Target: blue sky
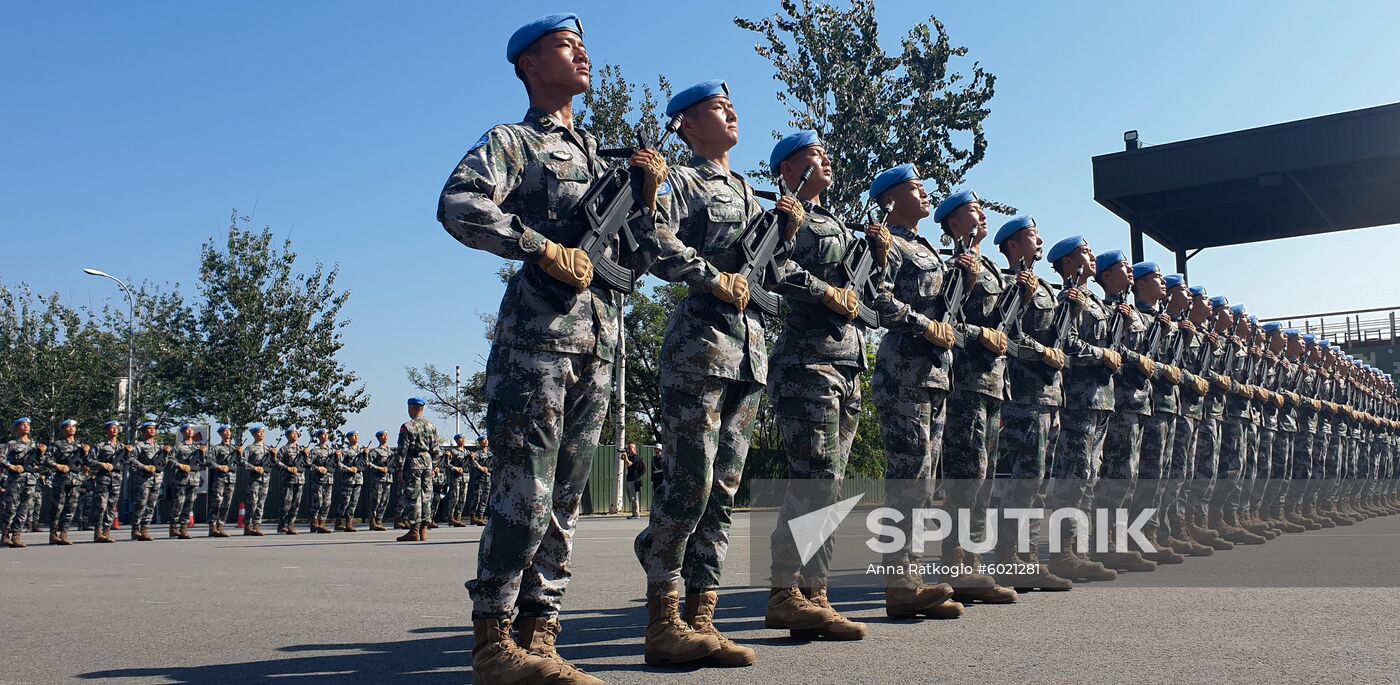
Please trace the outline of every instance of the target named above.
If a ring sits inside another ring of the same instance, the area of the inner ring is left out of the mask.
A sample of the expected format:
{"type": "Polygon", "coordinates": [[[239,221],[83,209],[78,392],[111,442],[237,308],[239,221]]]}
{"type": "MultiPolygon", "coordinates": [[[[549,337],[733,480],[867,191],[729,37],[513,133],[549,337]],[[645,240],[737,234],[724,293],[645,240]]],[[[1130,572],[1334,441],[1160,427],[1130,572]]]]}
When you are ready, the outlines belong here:
{"type": "MultiPolygon", "coordinates": [[[[503,54],[508,34],[523,22],[551,11],[582,13],[594,64],[617,63],[635,81],[665,73],[679,88],[707,77],[728,79],[742,121],[735,165],[747,169],[769,153],[771,131],[784,126],[770,66],[751,51],[756,37],[733,26],[732,18],[776,11],[775,3],[718,1],[699,3],[254,2],[238,3],[4,3],[0,8],[0,69],[5,95],[0,124],[0,232],[5,236],[4,278],[91,304],[117,295],[109,282],[81,275],[82,266],[97,267],[131,280],[193,284],[199,244],[224,231],[230,207],[291,236],[302,258],[342,264],[341,285],[352,290],[344,361],[364,377],[375,401],[351,426],[366,431],[398,423],[409,392],[402,367],[429,362],[475,370],[486,349],[476,312],[496,310],[501,290],[494,276],[498,258],[457,245],[433,219],[438,190],[463,152],[492,124],[519,119],[527,104],[503,54]]],[[[1047,240],[1084,232],[1098,250],[1127,246],[1127,226],[1092,200],[1090,156],[1121,150],[1122,131],[1136,128],[1149,145],[1399,101],[1400,80],[1385,78],[1399,63],[1400,4],[1281,2],[1205,3],[935,3],[880,1],[878,14],[888,46],[932,11],[945,23],[953,39],[998,77],[986,161],[972,172],[969,185],[1035,215],[1047,240]]],[[[1395,304],[1393,289],[1374,286],[1400,259],[1400,232],[1390,227],[1206,251],[1192,261],[1192,278],[1268,316],[1395,304]]],[[[1148,256],[1171,264],[1168,253],[1148,241],[1148,256]]]]}

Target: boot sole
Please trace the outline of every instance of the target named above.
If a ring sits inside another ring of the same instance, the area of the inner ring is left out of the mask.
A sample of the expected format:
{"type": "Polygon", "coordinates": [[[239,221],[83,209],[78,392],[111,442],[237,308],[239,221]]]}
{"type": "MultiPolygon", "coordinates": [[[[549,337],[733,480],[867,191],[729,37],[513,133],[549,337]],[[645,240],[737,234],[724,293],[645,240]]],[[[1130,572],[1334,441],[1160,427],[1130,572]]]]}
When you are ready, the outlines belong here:
{"type": "Polygon", "coordinates": [[[684,666],[707,660],[723,649],[717,645],[713,650],[701,655],[689,658],[683,659],[647,653],[644,656],[645,663],[650,666],[684,666]]]}

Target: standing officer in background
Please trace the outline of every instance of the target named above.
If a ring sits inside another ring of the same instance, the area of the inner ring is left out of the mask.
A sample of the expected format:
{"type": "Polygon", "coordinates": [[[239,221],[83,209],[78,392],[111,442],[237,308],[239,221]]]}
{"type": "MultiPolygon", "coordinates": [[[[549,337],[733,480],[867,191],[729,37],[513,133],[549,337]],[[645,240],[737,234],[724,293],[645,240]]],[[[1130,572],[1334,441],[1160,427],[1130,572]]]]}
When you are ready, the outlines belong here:
{"type": "Polygon", "coordinates": [[[333,532],[325,524],[330,515],[334,480],[341,452],[330,445],[328,429],[320,428],[313,431],[313,438],[318,442],[308,452],[307,467],[310,487],[308,497],[310,521],[310,532],[320,534],[329,534],[333,532]]]}
{"type": "Polygon", "coordinates": [[[28,417],[15,420],[11,427],[16,438],[6,444],[0,454],[0,463],[5,469],[5,494],[3,506],[0,510],[0,532],[4,535],[0,543],[15,548],[25,547],[22,537],[26,517],[32,506],[34,487],[47,447],[35,442],[30,438],[31,421],[28,417]]]}
{"type": "Polygon", "coordinates": [[[220,425],[217,432],[222,442],[208,450],[209,487],[208,492],[208,536],[213,537],[229,537],[223,529],[233,502],[238,466],[242,461],[242,446],[232,442],[233,431],[228,425],[220,425]]]}
{"type": "Polygon", "coordinates": [[[466,524],[460,520],[460,512],[465,508],[467,485],[470,478],[469,471],[472,467],[473,460],[467,448],[465,436],[459,433],[453,436],[453,445],[443,450],[447,469],[447,523],[453,527],[461,527],[466,524]]]}
{"type": "Polygon", "coordinates": [[[79,490],[84,479],[84,469],[87,455],[91,447],[76,440],[77,422],[73,419],[65,419],[60,425],[61,438],[51,444],[43,459],[44,466],[53,473],[52,492],[54,507],[50,528],[49,545],[72,545],[68,532],[78,508],[79,490]]]}
{"type": "Polygon", "coordinates": [[[371,498],[367,510],[371,531],[383,531],[387,529],[383,524],[389,503],[396,465],[395,452],[388,444],[388,431],[379,430],[374,434],[378,444],[366,453],[366,465],[371,475],[371,498]]]}
{"type": "MultiPolygon", "coordinates": [[[[1044,481],[1054,440],[1059,409],[1063,402],[1062,373],[1068,358],[1056,345],[1056,297],[1049,283],[1034,274],[1034,265],[1041,259],[1043,242],[1033,217],[1025,215],[1012,218],[999,229],[993,240],[1021,281],[1020,273],[1028,273],[1033,282],[1028,286],[1014,285],[1004,297],[1021,299],[1022,307],[1019,317],[1009,326],[1010,336],[1017,343],[1018,355],[1008,359],[1006,371],[1011,399],[1003,404],[999,462],[1011,477],[1003,482],[1003,507],[1044,508],[1044,481]]],[[[1031,521],[1027,551],[1018,550],[1016,520],[1007,516],[1000,521],[996,551],[997,562],[1012,571],[995,577],[998,583],[1019,590],[1065,591],[1072,589],[1072,581],[1053,574],[1039,561],[1040,521],[1031,521]]]]}
{"type": "Polygon", "coordinates": [[[338,470],[343,474],[342,487],[337,509],[337,529],[346,532],[358,532],[353,523],[353,517],[359,501],[364,482],[364,473],[368,466],[368,449],[359,445],[359,432],[352,430],[345,434],[346,445],[337,464],[338,470]]]}
{"type": "Polygon", "coordinates": [[[128,454],[128,464],[131,476],[131,495],[135,502],[135,514],[131,527],[131,540],[151,541],[149,527],[155,515],[164,471],[169,462],[172,450],[169,446],[161,446],[156,443],[157,423],[147,420],[140,425],[141,438],[128,454]]]}
{"type": "Polygon", "coordinates": [[[288,444],[276,454],[277,464],[283,473],[283,500],[280,518],[279,532],[289,535],[297,535],[295,524],[306,479],[306,449],[297,444],[300,434],[294,427],[283,431],[288,444]]]}
{"type": "Polygon", "coordinates": [[[399,537],[396,541],[423,541],[427,540],[428,520],[432,507],[432,472],[441,455],[440,442],[436,427],[423,416],[426,400],[419,397],[410,397],[407,401],[409,421],[401,425],[397,443],[398,461],[410,499],[407,517],[409,532],[399,537]]]}
{"type": "Polygon", "coordinates": [[[131,449],[120,441],[121,423],[113,420],[104,423],[105,440],[86,454],[93,496],[92,512],[94,524],[94,542],[103,543],[116,542],[110,536],[111,530],[116,521],[118,504],[120,500],[123,468],[131,449]]]}
{"type": "Polygon", "coordinates": [[[272,468],[278,465],[276,449],[265,444],[266,430],[261,424],[248,429],[255,442],[244,450],[241,464],[247,473],[249,485],[247,497],[249,501],[248,517],[245,523],[244,535],[255,536],[262,536],[260,528],[269,487],[272,468]]]}
{"type": "Polygon", "coordinates": [[[494,459],[487,436],[480,436],[477,441],[479,448],[473,460],[467,496],[468,506],[468,516],[472,525],[485,525],[490,498],[491,476],[494,459]]]}
{"type": "MultiPolygon", "coordinates": [[[[586,252],[570,246],[580,237],[574,213],[590,182],[608,171],[593,135],[575,126],[572,100],[590,88],[591,67],[579,17],[570,13],[544,16],[516,30],[507,44],[506,56],[524,85],[531,106],[520,123],[496,125],[472,146],[449,178],[440,196],[437,217],[449,234],[464,245],[524,264],[507,285],[487,366],[487,428],[497,447],[493,505],[481,542],[476,578],[467,585],[473,601],[474,676],[482,683],[541,681],[600,683],[566,663],[554,648],[579,505],[607,408],[617,339],[615,297],[601,289],[591,289],[592,265],[586,252]],[[518,646],[511,638],[511,617],[518,611],[524,620],[518,646]]],[[[642,210],[632,228],[640,249],[632,255],[617,255],[635,273],[645,271],[658,249],[654,212],[642,210]]],[[[665,163],[658,152],[642,149],[629,162],[641,171],[647,204],[654,208],[656,188],[665,180],[665,163]]]]}
{"type": "Polygon", "coordinates": [[[179,539],[190,539],[188,528],[200,482],[200,471],[203,467],[203,459],[208,447],[195,443],[195,428],[189,424],[183,424],[177,429],[183,440],[175,449],[168,466],[171,480],[168,484],[171,490],[170,521],[169,537],[179,539]]]}

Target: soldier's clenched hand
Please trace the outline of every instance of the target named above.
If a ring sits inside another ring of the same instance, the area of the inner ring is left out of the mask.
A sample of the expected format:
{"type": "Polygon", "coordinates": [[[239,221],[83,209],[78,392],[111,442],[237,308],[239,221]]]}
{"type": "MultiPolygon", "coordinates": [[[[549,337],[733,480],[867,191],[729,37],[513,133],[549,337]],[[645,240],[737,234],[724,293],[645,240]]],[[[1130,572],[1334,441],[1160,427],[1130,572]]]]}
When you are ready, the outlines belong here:
{"type": "Polygon", "coordinates": [[[1065,353],[1060,349],[1052,347],[1047,347],[1042,354],[1042,359],[1043,363],[1056,369],[1062,369],[1065,367],[1067,360],[1065,353]]]}
{"type": "Polygon", "coordinates": [[[1004,356],[1008,348],[1008,340],[1005,334],[993,328],[983,326],[980,330],[979,341],[984,348],[999,356],[1004,356]]]}
{"type": "Polygon", "coordinates": [[[650,209],[655,210],[657,199],[657,190],[664,181],[667,175],[667,165],[663,156],[658,151],[647,149],[638,150],[628,161],[632,166],[641,170],[643,183],[642,197],[650,209]]]}
{"type": "Polygon", "coordinates": [[[853,289],[838,289],[829,285],[822,297],[823,304],[834,312],[845,317],[847,321],[853,320],[859,314],[860,299],[853,289]]]}
{"type": "Polygon", "coordinates": [[[749,284],[746,278],[738,274],[732,273],[720,273],[718,283],[712,288],[712,294],[724,301],[733,304],[741,311],[745,310],[749,301],[749,284]]]}
{"type": "Polygon", "coordinates": [[[956,339],[954,327],[941,321],[930,321],[928,328],[924,332],[923,337],[930,342],[940,347],[950,349],[954,346],[956,339]]]}
{"type": "Polygon", "coordinates": [[[888,264],[888,253],[891,242],[891,236],[886,226],[878,224],[870,224],[865,227],[866,239],[871,248],[875,263],[882,267],[888,264]]]}
{"type": "Polygon", "coordinates": [[[547,239],[539,253],[538,264],[552,277],[574,287],[580,292],[588,288],[591,283],[593,272],[592,264],[585,252],[576,248],[568,248],[547,239]]]}
{"type": "Polygon", "coordinates": [[[1112,372],[1116,372],[1121,368],[1122,362],[1122,357],[1117,351],[1110,349],[1103,349],[1101,359],[1101,363],[1112,372]]]}
{"type": "Polygon", "coordinates": [[[792,241],[797,233],[805,222],[806,214],[805,209],[800,201],[795,196],[784,196],[779,198],[776,204],[777,211],[787,215],[787,220],[784,226],[784,237],[786,241],[792,241]]]}

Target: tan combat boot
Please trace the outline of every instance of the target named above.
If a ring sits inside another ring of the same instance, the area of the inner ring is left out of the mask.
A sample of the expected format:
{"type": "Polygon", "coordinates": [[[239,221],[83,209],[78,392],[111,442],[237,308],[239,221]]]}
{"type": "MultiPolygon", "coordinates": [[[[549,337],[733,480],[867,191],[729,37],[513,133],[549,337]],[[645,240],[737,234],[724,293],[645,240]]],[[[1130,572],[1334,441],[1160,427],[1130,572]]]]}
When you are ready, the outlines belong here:
{"type": "Polygon", "coordinates": [[[61,535],[59,531],[51,530],[48,537],[48,545],[63,545],[61,535]]]}
{"type": "Polygon", "coordinates": [[[13,548],[23,548],[28,546],[23,542],[21,533],[16,533],[11,535],[9,545],[13,548]]]}
{"type": "Polygon", "coordinates": [[[945,582],[927,586],[918,576],[907,574],[905,576],[895,577],[887,584],[885,604],[887,617],[897,619],[929,618],[943,620],[960,618],[964,612],[964,605],[951,599],[955,590],[945,582]]]}
{"type": "Polygon", "coordinates": [[[1014,588],[1017,592],[1038,590],[1045,592],[1061,592],[1073,589],[1073,582],[1069,579],[1058,576],[1050,571],[1047,564],[1041,563],[1037,554],[1029,552],[1025,554],[1016,554],[1016,561],[1032,569],[1030,573],[1023,576],[1023,585],[1018,584],[1014,588]]]}
{"type": "Polygon", "coordinates": [[[396,541],[409,542],[420,541],[419,528],[417,525],[413,525],[408,528],[408,531],[396,539],[396,541]]]}
{"type": "Polygon", "coordinates": [[[820,580],[805,588],[799,587],[799,591],[805,596],[812,605],[829,612],[833,619],[815,631],[809,631],[805,636],[799,631],[794,631],[794,637],[821,638],[842,641],[860,640],[868,635],[868,627],[864,623],[852,621],[839,614],[829,602],[826,580],[820,580]]]}
{"type": "Polygon", "coordinates": [[[521,648],[510,636],[511,626],[509,619],[473,619],[474,642],[472,654],[473,681],[481,685],[528,685],[557,683],[562,669],[560,664],[551,659],[533,654],[521,648]]]}
{"type": "Polygon", "coordinates": [[[419,541],[428,541],[428,529],[432,527],[431,524],[425,523],[423,524],[419,524],[417,529],[419,537],[419,541]]]}
{"type": "Polygon", "coordinates": [[[720,649],[706,659],[706,664],[724,667],[744,667],[752,665],[756,660],[756,652],[752,649],[737,644],[725,637],[718,629],[713,620],[715,610],[717,603],[717,594],[714,590],[701,593],[687,594],[685,601],[684,619],[696,633],[713,637],[720,643],[720,649]]]}
{"type": "Polygon", "coordinates": [[[384,531],[388,530],[383,524],[381,519],[372,519],[370,527],[370,531],[384,531]]]}
{"type": "Polygon", "coordinates": [[[534,656],[550,659],[558,665],[559,671],[552,683],[568,685],[605,685],[604,681],[585,672],[566,661],[557,651],[556,644],[563,627],[557,618],[529,617],[520,617],[518,622],[516,642],[519,647],[534,656]]]}
{"type": "Polygon", "coordinates": [[[772,629],[786,629],[794,633],[818,629],[833,619],[832,613],[811,603],[799,590],[794,579],[790,587],[782,588],[775,588],[771,590],[765,618],[765,627],[772,629]]]}
{"type": "Polygon", "coordinates": [[[1000,586],[992,577],[981,572],[979,555],[967,552],[960,547],[953,547],[950,554],[945,556],[945,564],[961,569],[948,581],[954,590],[953,600],[963,603],[1009,604],[1017,601],[1017,593],[1010,588],[1000,586]]]}
{"type": "Polygon", "coordinates": [[[1109,581],[1117,578],[1117,572],[1102,565],[1080,557],[1074,549],[1051,554],[1049,563],[1045,565],[1047,572],[1075,582],[1088,581],[1109,581]]]}
{"type": "Polygon", "coordinates": [[[644,646],[645,662],[653,666],[684,664],[704,659],[719,652],[723,648],[716,636],[699,633],[683,620],[680,614],[680,596],[673,591],[657,597],[649,597],[647,602],[648,620],[644,646]]]}
{"type": "Polygon", "coordinates": [[[343,519],[344,523],[344,532],[359,532],[359,529],[355,527],[353,517],[348,517],[343,519]]]}
{"type": "Polygon", "coordinates": [[[60,544],[66,546],[74,544],[69,537],[69,533],[66,529],[61,532],[60,539],[60,544]]]}

